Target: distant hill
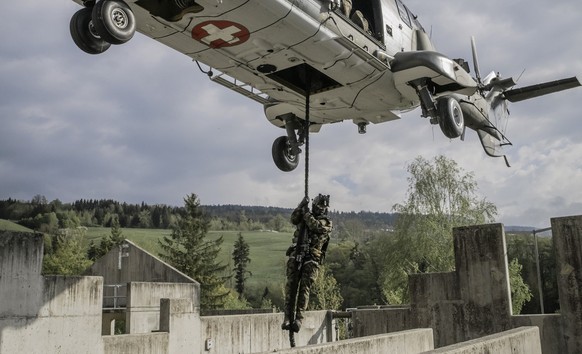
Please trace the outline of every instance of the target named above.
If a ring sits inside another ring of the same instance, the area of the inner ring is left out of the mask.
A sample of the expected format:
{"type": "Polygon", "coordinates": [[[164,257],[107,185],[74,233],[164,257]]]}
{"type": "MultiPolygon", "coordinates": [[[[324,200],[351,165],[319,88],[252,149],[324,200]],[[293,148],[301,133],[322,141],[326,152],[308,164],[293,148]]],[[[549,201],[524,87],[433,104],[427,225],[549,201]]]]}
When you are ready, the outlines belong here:
{"type": "MultiPolygon", "coordinates": [[[[287,219],[290,218],[293,209],[289,208],[254,206],[232,205],[202,205],[203,209],[212,217],[220,217],[232,221],[238,220],[243,211],[246,217],[255,221],[266,223],[277,215],[281,215],[287,219]]],[[[336,225],[350,221],[358,221],[365,225],[367,229],[376,230],[381,230],[388,229],[393,226],[398,214],[391,213],[371,212],[367,211],[353,212],[340,212],[331,210],[329,215],[336,225]]]]}

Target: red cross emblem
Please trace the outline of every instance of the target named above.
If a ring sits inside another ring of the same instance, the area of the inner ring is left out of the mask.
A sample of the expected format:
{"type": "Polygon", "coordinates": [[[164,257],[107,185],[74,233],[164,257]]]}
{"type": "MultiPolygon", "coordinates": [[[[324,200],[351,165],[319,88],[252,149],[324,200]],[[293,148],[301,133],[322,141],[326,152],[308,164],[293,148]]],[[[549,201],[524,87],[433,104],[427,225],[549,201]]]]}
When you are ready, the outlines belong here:
{"type": "Polygon", "coordinates": [[[213,48],[219,48],[238,45],[243,43],[249,39],[250,34],[248,29],[241,25],[234,22],[222,20],[217,20],[215,21],[205,21],[195,26],[192,30],[192,38],[213,48]]]}

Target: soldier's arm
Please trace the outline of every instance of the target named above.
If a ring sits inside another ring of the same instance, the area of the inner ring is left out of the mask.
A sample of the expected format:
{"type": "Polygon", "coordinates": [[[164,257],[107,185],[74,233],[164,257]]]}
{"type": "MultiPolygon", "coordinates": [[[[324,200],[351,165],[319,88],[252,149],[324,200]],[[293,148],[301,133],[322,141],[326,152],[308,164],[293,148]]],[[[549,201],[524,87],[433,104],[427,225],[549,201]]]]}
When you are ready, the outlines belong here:
{"type": "Polygon", "coordinates": [[[325,219],[316,219],[309,211],[304,214],[304,220],[309,230],[314,232],[321,233],[330,232],[331,230],[331,221],[328,220],[324,218],[325,219]]]}
{"type": "Polygon", "coordinates": [[[297,225],[303,221],[303,213],[302,208],[297,207],[293,212],[292,212],[290,220],[293,225],[297,225]]]}

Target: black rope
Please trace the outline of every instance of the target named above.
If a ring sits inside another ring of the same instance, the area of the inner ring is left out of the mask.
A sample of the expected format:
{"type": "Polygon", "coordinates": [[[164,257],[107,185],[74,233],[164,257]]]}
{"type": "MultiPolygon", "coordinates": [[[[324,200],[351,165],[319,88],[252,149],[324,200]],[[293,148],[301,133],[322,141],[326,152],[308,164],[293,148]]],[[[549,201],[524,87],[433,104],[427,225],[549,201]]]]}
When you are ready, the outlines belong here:
{"type": "Polygon", "coordinates": [[[292,347],[292,348],[296,346],[294,335],[294,332],[291,328],[289,331],[289,335],[290,347],[292,347]]]}
{"type": "Polygon", "coordinates": [[[307,78],[306,89],[306,101],[305,106],[306,110],[305,123],[305,166],[305,177],[304,181],[305,187],[305,197],[309,199],[309,140],[310,118],[310,101],[309,103],[310,95],[310,80],[311,79],[307,78]]]}
{"type": "MultiPolygon", "coordinates": [[[[311,81],[306,72],[306,96],[305,109],[306,113],[305,118],[304,134],[305,144],[305,188],[304,193],[306,198],[309,198],[309,135],[310,119],[309,115],[310,101],[309,103],[310,95],[311,81]]],[[[292,324],[295,320],[295,313],[297,293],[298,288],[291,291],[292,293],[291,300],[294,306],[293,307],[294,310],[289,313],[289,319],[292,324]]],[[[291,348],[296,346],[294,335],[294,332],[292,328],[289,328],[289,339],[291,348]]],[[[298,277],[301,279],[301,269],[298,277]]],[[[297,287],[299,287],[299,283],[298,281],[297,287]]]]}

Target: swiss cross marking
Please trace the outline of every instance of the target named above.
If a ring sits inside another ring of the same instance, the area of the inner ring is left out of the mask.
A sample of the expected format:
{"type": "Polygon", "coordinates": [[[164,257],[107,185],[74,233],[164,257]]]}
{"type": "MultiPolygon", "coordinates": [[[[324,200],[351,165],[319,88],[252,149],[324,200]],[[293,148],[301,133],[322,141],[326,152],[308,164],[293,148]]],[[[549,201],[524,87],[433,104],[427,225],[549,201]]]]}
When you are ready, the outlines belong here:
{"type": "Polygon", "coordinates": [[[243,43],[249,39],[250,34],[247,28],[237,23],[229,21],[218,20],[216,21],[205,21],[195,26],[192,30],[192,38],[213,48],[218,48],[238,45],[243,43]]]}

